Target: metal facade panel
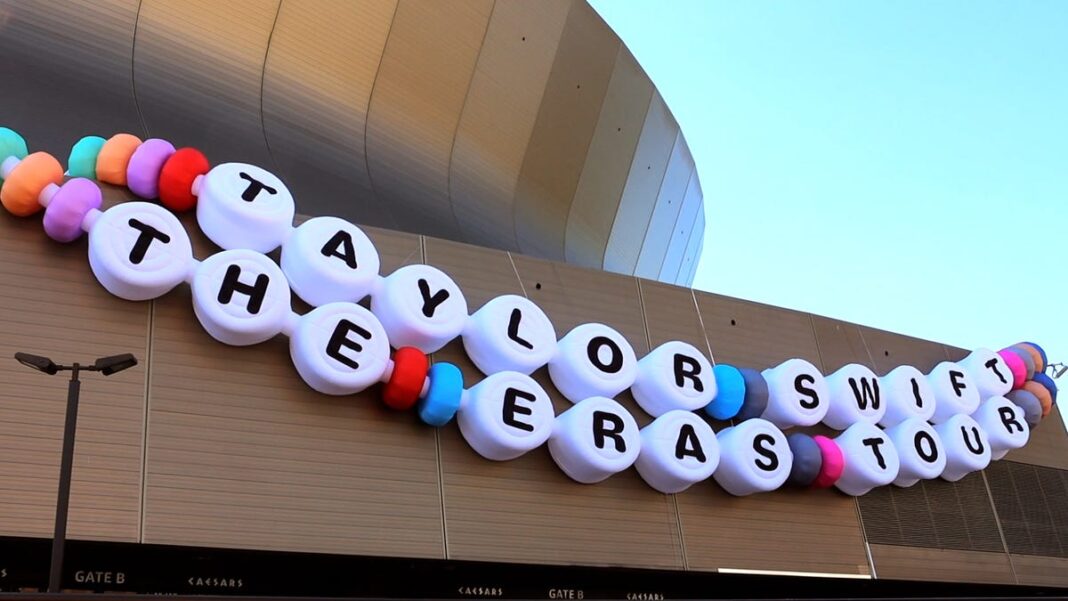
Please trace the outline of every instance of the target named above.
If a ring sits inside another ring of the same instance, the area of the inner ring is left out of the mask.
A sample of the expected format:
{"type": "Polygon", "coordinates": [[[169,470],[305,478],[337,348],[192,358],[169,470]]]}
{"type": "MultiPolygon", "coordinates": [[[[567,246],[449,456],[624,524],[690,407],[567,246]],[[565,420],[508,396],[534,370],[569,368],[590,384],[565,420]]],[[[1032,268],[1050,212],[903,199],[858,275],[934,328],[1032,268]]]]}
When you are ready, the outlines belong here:
{"type": "Polygon", "coordinates": [[[563,259],[566,222],[614,66],[621,42],[586,2],[576,1],[571,5],[522,165],[516,190],[513,219],[519,249],[522,253],[558,260],[563,259]]]}
{"type": "Polygon", "coordinates": [[[788,359],[796,357],[806,359],[822,370],[817,343],[810,314],[808,314],[694,290],[706,334],[717,362],[758,369],[772,367],[788,359]]]}
{"type": "Polygon", "coordinates": [[[992,464],[987,470],[987,476],[1009,553],[1068,558],[1068,471],[1007,461],[1000,461],[992,464]]]}
{"type": "Polygon", "coordinates": [[[913,366],[926,374],[938,363],[949,360],[942,344],[864,326],[858,326],[871,355],[877,375],[884,375],[897,366],[905,364],[913,366]]]}
{"type": "Polygon", "coordinates": [[[0,0],[0,13],[3,23],[0,38],[0,81],[6,82],[0,100],[4,126],[13,128],[26,138],[31,151],[45,150],[64,160],[77,137],[89,134],[107,135],[123,130],[138,135],[144,134],[135,104],[130,73],[130,63],[138,0],[115,0],[52,2],[21,2],[17,0],[0,0]]]}
{"type": "Polygon", "coordinates": [[[694,171],[694,162],[681,131],[675,140],[662,183],[658,191],[653,212],[643,237],[639,256],[633,273],[642,278],[657,279],[670,242],[672,229],[677,220],[690,179],[694,171]]]}
{"type": "Polygon", "coordinates": [[[642,243],[647,234],[660,189],[665,180],[673,148],[680,135],[678,126],[660,94],[654,91],[622,195],[619,201],[604,253],[603,267],[607,270],[619,273],[631,274],[635,272],[642,243]]]}
{"type": "Polygon", "coordinates": [[[854,324],[819,316],[813,316],[812,321],[822,365],[823,373],[830,374],[847,364],[856,363],[872,368],[873,362],[858,327],[854,324]]]}
{"type": "Polygon", "coordinates": [[[692,279],[692,273],[695,269],[701,255],[705,229],[704,206],[702,202],[699,206],[685,251],[677,273],[674,278],[668,279],[679,285],[687,285],[692,279]]]}
{"type": "Polygon", "coordinates": [[[1023,448],[1012,451],[1005,457],[1009,460],[1061,469],[1068,470],[1068,436],[1059,406],[1054,406],[1049,414],[1042,421],[1039,426],[1031,431],[1029,441],[1023,448]]]}
{"type": "Polygon", "coordinates": [[[300,213],[341,216],[361,224],[394,225],[387,206],[375,197],[368,174],[365,139],[368,106],[396,6],[396,0],[318,0],[314,2],[282,0],[264,65],[262,97],[264,133],[279,174],[294,195],[300,213]]]}
{"type": "Polygon", "coordinates": [[[876,572],[879,578],[894,579],[1004,584],[1014,584],[1015,580],[1008,556],[1004,553],[992,553],[973,551],[926,549],[877,544],[871,544],[870,548],[875,565],[876,572]]]}
{"type": "Polygon", "coordinates": [[[493,11],[456,132],[450,165],[449,192],[453,209],[465,240],[508,250],[518,250],[514,217],[516,191],[522,167],[572,2],[568,0],[553,0],[549,2],[527,2],[520,0],[497,0],[493,11]]]}
{"type": "Polygon", "coordinates": [[[650,348],[654,348],[666,342],[680,340],[693,345],[710,359],[714,360],[711,354],[709,343],[702,326],[695,299],[691,290],[648,280],[639,280],[639,286],[643,303],[645,323],[648,332],[650,348]]]}
{"type": "Polygon", "coordinates": [[[1064,558],[1044,557],[1025,555],[1014,555],[1010,555],[1012,564],[1018,583],[1022,585],[1068,587],[1068,559],[1064,558]]]}
{"type": "Polygon", "coordinates": [[[705,242],[704,230],[707,228],[703,218],[698,224],[699,231],[698,235],[699,241],[695,259],[691,264],[689,271],[685,276],[680,275],[677,285],[691,287],[694,281],[702,259],[705,242]]]}
{"type": "Polygon", "coordinates": [[[567,216],[565,236],[565,259],[570,263],[593,268],[602,268],[606,246],[621,200],[625,184],[628,180],[638,144],[650,108],[653,86],[625,46],[621,45],[599,115],[596,127],[585,158],[585,163],[567,216]]]}
{"type": "Polygon", "coordinates": [[[703,203],[703,197],[696,169],[692,174],[684,197],[682,206],[673,228],[667,250],[660,266],[657,279],[674,283],[685,255],[692,231],[703,203]]]}
{"type": "Polygon", "coordinates": [[[368,111],[366,138],[368,166],[376,196],[389,206],[401,227],[409,231],[454,238],[459,235],[459,227],[450,205],[448,194],[449,164],[457,128],[493,6],[493,0],[465,0],[458,2],[421,2],[417,0],[401,0],[398,4],[371,97],[368,111]]]}
{"type": "MultiPolygon", "coordinates": [[[[142,451],[146,380],[150,363],[148,336],[150,303],[132,303],[113,298],[98,284],[86,265],[86,240],[60,246],[43,235],[38,218],[18,219],[5,212],[0,216],[0,251],[6,259],[0,266],[0,279],[5,283],[0,298],[0,320],[5,360],[0,363],[0,451],[6,459],[0,463],[0,487],[3,500],[0,516],[0,532],[6,535],[52,537],[66,404],[68,373],[46,376],[12,361],[11,354],[20,351],[46,356],[59,363],[92,363],[96,358],[128,352],[140,359],[141,365],[110,378],[94,373],[83,373],[71,490],[68,537],[126,541],[138,541],[140,529],[142,451]]],[[[123,195],[110,189],[106,193],[107,206],[123,195]]]]}
{"type": "Polygon", "coordinates": [[[183,2],[170,2],[166,0],[144,0],[139,9],[133,56],[133,74],[137,102],[149,135],[171,140],[178,146],[192,145],[202,150],[214,164],[233,161],[255,164],[272,170],[273,164],[264,139],[261,109],[261,84],[264,61],[279,5],[279,1],[239,0],[223,3],[210,0],[190,0],[183,2]]]}

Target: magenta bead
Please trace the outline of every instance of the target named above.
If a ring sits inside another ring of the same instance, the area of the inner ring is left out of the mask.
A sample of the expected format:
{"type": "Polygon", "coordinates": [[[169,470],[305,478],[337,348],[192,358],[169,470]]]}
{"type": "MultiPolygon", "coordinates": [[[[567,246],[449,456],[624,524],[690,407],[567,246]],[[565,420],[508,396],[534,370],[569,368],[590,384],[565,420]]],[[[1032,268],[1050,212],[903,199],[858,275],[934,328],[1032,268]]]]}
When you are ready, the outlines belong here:
{"type": "Polygon", "coordinates": [[[175,151],[175,147],[165,140],[153,138],[145,141],[136,149],[130,159],[127,169],[127,186],[133,193],[142,198],[148,199],[158,197],[159,189],[159,178],[163,165],[175,151]]]}
{"type": "Polygon", "coordinates": [[[59,242],[67,243],[76,240],[82,232],[81,225],[86,215],[93,209],[99,209],[102,204],[102,194],[100,188],[91,180],[83,178],[74,178],[62,185],[52,198],[45,211],[43,225],[48,236],[59,242]]]}

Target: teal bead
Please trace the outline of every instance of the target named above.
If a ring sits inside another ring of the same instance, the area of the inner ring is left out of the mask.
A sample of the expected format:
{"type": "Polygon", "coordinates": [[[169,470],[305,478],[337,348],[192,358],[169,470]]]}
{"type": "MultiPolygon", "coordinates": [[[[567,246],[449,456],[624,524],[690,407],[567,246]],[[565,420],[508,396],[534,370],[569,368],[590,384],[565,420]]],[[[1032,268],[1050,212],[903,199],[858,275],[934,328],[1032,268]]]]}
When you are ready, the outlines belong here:
{"type": "Polygon", "coordinates": [[[106,140],[98,136],[86,136],[81,139],[72,147],[68,161],[68,176],[73,177],[81,177],[96,180],[96,168],[97,158],[106,140]]]}
{"type": "Polygon", "coordinates": [[[418,413],[421,420],[431,426],[439,427],[448,423],[459,409],[463,392],[463,377],[459,368],[452,363],[433,363],[428,372],[428,377],[430,381],[427,393],[424,398],[419,401],[418,413]]]}
{"type": "MultiPolygon", "coordinates": [[[[21,160],[28,155],[28,148],[23,137],[13,130],[5,127],[0,127],[0,162],[9,157],[14,156],[21,160]]],[[[0,186],[4,180],[0,177],[0,186]]]]}
{"type": "Polygon", "coordinates": [[[713,367],[713,372],[717,387],[717,393],[715,397],[704,409],[707,414],[716,420],[728,420],[734,418],[742,408],[746,392],[745,381],[740,371],[736,368],[727,364],[718,364],[713,367]]]}

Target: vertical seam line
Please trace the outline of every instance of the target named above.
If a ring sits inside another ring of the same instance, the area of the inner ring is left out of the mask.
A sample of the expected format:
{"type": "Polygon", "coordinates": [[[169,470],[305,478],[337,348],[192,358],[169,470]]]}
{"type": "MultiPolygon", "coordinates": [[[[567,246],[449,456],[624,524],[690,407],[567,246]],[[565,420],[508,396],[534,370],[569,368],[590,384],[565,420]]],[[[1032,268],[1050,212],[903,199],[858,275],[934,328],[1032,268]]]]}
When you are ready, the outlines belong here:
{"type": "Polygon", "coordinates": [[[261,131],[269,159],[274,169],[277,170],[278,166],[271,149],[265,124],[264,107],[264,90],[266,70],[273,38],[282,8],[283,0],[279,0],[276,8],[276,12],[268,38],[264,54],[264,58],[261,73],[259,92],[259,109],[260,115],[261,131]]]}
{"type": "MultiPolygon", "coordinates": [[[[380,197],[376,189],[370,167],[368,145],[368,132],[374,95],[384,59],[388,49],[400,4],[402,0],[398,0],[395,5],[389,28],[384,41],[378,64],[375,70],[375,75],[372,81],[365,111],[363,134],[363,149],[365,168],[373,199],[379,201],[380,197]]],[[[381,205],[385,212],[392,220],[394,224],[400,224],[390,207],[390,203],[376,202],[381,205]]]]}
{"type": "MultiPolygon", "coordinates": [[[[658,206],[666,181],[666,176],[671,164],[671,159],[674,154],[680,140],[685,146],[685,140],[682,135],[680,127],[677,133],[676,142],[672,146],[668,160],[668,164],[661,178],[661,182],[658,188],[652,211],[646,224],[643,237],[634,266],[634,274],[636,275],[643,251],[648,240],[649,231],[658,206]]],[[[686,179],[688,183],[694,169],[690,169],[686,179]]],[[[682,202],[680,198],[679,207],[681,213],[682,202]]]]}
{"type": "Polygon", "coordinates": [[[137,35],[139,28],[140,15],[144,0],[140,0],[137,9],[135,16],[134,28],[131,43],[131,66],[130,70],[131,86],[131,90],[136,111],[143,130],[143,136],[147,138],[149,134],[146,122],[138,100],[136,88],[136,61],[137,35]]]}
{"type": "Polygon", "coordinates": [[[147,359],[146,364],[144,413],[142,427],[141,456],[141,480],[139,506],[140,510],[138,533],[138,541],[144,543],[145,515],[147,488],[147,451],[150,409],[152,369],[154,365],[153,357],[154,319],[157,300],[152,300],[149,305],[146,350],[147,359]]]}
{"type": "Polygon", "coordinates": [[[999,536],[1009,564],[1013,579],[1016,584],[1021,584],[1017,575],[1011,553],[1009,550],[1007,543],[1000,521],[1000,517],[998,513],[987,477],[985,468],[981,473],[990,506],[993,513],[999,536]]]}

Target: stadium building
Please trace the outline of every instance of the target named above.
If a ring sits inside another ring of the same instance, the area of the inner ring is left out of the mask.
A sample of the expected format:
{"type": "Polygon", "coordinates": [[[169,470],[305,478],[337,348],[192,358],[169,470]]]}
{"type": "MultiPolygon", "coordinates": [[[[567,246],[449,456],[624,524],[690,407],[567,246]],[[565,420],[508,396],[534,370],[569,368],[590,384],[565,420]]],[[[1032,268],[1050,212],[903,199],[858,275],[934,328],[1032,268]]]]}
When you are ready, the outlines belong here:
{"type": "MultiPolygon", "coordinates": [[[[140,364],[112,377],[85,374],[75,444],[62,589],[89,592],[451,598],[610,598],[1056,595],[1068,584],[1068,434],[1054,405],[1022,447],[953,482],[937,478],[848,496],[835,487],[788,486],[743,496],[718,474],[677,493],[660,492],[634,467],[586,485],[550,442],[506,461],[490,461],[454,419],[435,429],[413,414],[384,407],[382,385],[340,396],[316,392],[292,355],[293,326],[259,344],[220,343],[186,284],[142,300],[126,300],[101,281],[86,235],[64,245],[45,236],[40,215],[16,217],[6,202],[0,221],[0,357],[24,351],[66,363],[131,352],[140,364]]],[[[855,363],[882,377],[903,364],[926,373],[975,356],[968,350],[829,318],[691,290],[705,226],[704,197],[685,138],[663,99],[622,42],[583,0],[230,0],[89,0],[58,3],[0,0],[0,122],[64,164],[79,138],[123,133],[200,149],[212,164],[248,163],[278,177],[295,200],[295,225],[317,216],[337,216],[360,226],[377,252],[383,277],[411,265],[433,265],[456,283],[471,315],[502,294],[523,297],[541,308],[560,340],[583,323],[605,324],[641,359],[668,342],[681,341],[720,364],[762,370],[772,386],[776,367],[798,358],[828,377],[855,363]]],[[[43,591],[48,584],[66,408],[66,378],[42,376],[11,359],[0,363],[0,591],[43,591]]],[[[487,373],[465,332],[428,353],[430,363],[456,365],[469,392],[487,373]]],[[[214,256],[233,228],[208,236],[194,211],[178,215],[197,260],[214,256]]],[[[558,417],[578,406],[547,366],[532,372],[558,417]]],[[[647,403],[626,387],[614,397],[641,429],[655,422],[647,403]]],[[[137,198],[128,187],[100,177],[105,212],[137,198]]],[[[828,439],[845,435],[819,422],[790,430],[828,439]]],[[[715,432],[744,423],[699,413],[715,432]]],[[[298,294],[293,322],[313,308],[298,294]]],[[[18,179],[14,160],[4,170],[7,186],[18,179]]],[[[274,247],[264,250],[295,280],[274,247]]],[[[211,177],[195,184],[204,203],[211,177]]],[[[723,442],[720,471],[733,459],[723,442]]]]}

